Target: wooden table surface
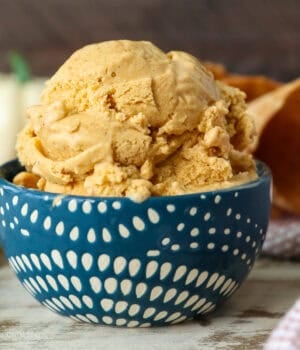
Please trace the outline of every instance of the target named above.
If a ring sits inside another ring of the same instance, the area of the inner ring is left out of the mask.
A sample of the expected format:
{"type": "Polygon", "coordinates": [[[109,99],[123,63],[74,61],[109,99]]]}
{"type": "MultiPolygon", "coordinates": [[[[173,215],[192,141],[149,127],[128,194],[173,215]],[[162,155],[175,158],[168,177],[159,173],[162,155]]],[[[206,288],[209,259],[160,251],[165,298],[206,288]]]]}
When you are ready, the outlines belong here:
{"type": "Polygon", "coordinates": [[[74,350],[78,349],[146,350],[158,350],[162,349],[183,350],[259,350],[280,318],[292,305],[299,296],[300,284],[300,262],[286,262],[270,260],[264,258],[257,262],[249,278],[231,299],[221,309],[208,318],[163,328],[133,329],[121,329],[78,323],[56,315],[38,304],[20,285],[10,269],[4,265],[0,268],[0,349],[11,350],[51,349],[74,350]]]}

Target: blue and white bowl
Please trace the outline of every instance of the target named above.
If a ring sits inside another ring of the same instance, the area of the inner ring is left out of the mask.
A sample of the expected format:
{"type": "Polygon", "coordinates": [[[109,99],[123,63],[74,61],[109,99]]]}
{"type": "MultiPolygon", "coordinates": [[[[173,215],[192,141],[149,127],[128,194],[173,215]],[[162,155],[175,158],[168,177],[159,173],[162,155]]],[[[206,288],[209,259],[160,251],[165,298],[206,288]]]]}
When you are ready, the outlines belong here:
{"type": "Polygon", "coordinates": [[[14,161],[1,166],[0,174],[0,236],[9,263],[24,287],[41,303],[54,312],[81,321],[116,326],[136,327],[159,326],[177,323],[211,312],[236,291],[248,274],[263,243],[268,223],[270,208],[270,172],[263,163],[257,163],[259,179],[240,186],[210,192],[164,197],[152,197],[142,203],[136,203],[127,198],[65,196],[37,191],[17,186],[8,181],[21,170],[18,162],[14,161]]]}

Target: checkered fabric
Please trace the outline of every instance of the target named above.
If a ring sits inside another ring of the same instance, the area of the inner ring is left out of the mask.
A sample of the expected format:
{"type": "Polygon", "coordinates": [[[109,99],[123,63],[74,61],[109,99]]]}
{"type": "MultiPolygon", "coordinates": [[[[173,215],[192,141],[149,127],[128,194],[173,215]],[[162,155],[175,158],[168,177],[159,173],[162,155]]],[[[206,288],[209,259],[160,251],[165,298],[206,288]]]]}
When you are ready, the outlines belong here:
{"type": "MultiPolygon", "coordinates": [[[[300,217],[287,214],[271,220],[271,221],[263,248],[263,253],[266,255],[278,258],[287,258],[300,259],[300,217]]],[[[300,350],[300,298],[283,318],[274,330],[265,345],[264,350],[300,350]]]]}
{"type": "Polygon", "coordinates": [[[264,350],[300,350],[300,298],[291,309],[280,322],[279,324],[272,333],[265,345],[264,350]]]}
{"type": "Polygon", "coordinates": [[[270,256],[281,258],[300,258],[300,217],[289,215],[285,216],[271,220],[269,228],[263,248],[263,253],[270,256]]]}

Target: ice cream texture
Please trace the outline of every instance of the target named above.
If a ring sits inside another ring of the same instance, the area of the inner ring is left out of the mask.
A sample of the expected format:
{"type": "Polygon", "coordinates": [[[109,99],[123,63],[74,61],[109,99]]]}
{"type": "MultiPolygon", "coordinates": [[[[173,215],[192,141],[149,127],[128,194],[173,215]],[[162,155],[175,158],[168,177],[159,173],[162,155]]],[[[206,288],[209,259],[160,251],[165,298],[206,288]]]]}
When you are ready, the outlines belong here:
{"type": "Polygon", "coordinates": [[[74,53],[59,69],[47,83],[41,97],[41,104],[28,108],[28,123],[18,136],[17,151],[20,162],[25,166],[26,171],[15,176],[15,183],[27,186],[29,182],[41,190],[58,193],[94,196],[128,196],[138,201],[154,196],[183,194],[227,187],[252,180],[256,178],[255,164],[250,151],[255,139],[254,123],[247,113],[244,93],[214,80],[212,74],[194,57],[184,52],[172,51],[166,54],[149,42],[120,40],[103,42],[86,46],[74,53]]]}

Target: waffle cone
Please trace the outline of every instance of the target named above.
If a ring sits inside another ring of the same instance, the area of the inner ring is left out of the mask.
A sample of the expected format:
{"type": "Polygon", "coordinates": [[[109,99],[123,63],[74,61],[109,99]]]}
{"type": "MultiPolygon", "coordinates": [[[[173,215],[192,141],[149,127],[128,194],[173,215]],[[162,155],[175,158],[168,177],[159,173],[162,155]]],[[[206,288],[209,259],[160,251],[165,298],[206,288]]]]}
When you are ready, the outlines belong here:
{"type": "Polygon", "coordinates": [[[253,116],[256,125],[258,136],[258,141],[255,147],[255,153],[256,157],[266,162],[271,168],[273,175],[273,198],[274,204],[288,211],[300,214],[300,78],[274,90],[249,103],[248,110],[253,116]]]}

